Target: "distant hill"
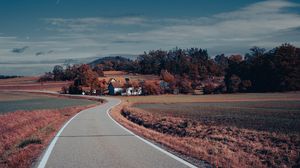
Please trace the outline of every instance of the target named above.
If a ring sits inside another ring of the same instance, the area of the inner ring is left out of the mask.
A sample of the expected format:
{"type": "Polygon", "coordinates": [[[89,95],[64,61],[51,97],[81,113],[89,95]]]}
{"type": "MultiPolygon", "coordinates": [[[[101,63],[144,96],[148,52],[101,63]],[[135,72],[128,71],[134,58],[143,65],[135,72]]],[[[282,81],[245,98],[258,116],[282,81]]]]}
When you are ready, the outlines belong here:
{"type": "Polygon", "coordinates": [[[90,64],[93,68],[95,65],[102,64],[103,64],[109,61],[112,62],[131,62],[133,61],[129,59],[121,56],[107,56],[109,57],[105,57],[97,59],[89,63],[89,66],[90,64]]]}
{"type": "Polygon", "coordinates": [[[104,70],[121,70],[128,71],[132,70],[134,61],[131,59],[120,56],[107,56],[109,57],[105,57],[97,59],[93,61],[88,64],[89,65],[93,68],[97,65],[101,64],[102,65],[103,65],[104,70]]]}

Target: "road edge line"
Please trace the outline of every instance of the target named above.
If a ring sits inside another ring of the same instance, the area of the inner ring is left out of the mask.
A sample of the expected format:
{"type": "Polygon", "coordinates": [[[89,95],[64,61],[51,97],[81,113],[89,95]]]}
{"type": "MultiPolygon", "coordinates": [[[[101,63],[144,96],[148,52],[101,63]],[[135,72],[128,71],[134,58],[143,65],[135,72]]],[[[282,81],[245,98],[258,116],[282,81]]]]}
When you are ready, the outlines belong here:
{"type": "Polygon", "coordinates": [[[45,167],[48,160],[51,154],[52,150],[53,150],[58,139],[60,135],[68,124],[82,112],[86,110],[87,109],[83,110],[78,113],[66,122],[64,125],[55,136],[52,140],[50,144],[47,148],[47,149],[39,163],[37,167],[38,168],[43,168],[45,167]]]}
{"type": "Polygon", "coordinates": [[[123,126],[114,119],[112,118],[110,114],[109,114],[111,109],[120,104],[121,104],[121,100],[119,100],[119,102],[115,105],[114,105],[106,110],[106,113],[112,121],[113,121],[119,126],[126,131],[133,135],[137,138],[144,142],[145,143],[149,145],[163,153],[176,160],[191,168],[197,168],[196,166],[190,163],[175,155],[167,151],[145,139],[137,135],[128,129],[123,126]]]}

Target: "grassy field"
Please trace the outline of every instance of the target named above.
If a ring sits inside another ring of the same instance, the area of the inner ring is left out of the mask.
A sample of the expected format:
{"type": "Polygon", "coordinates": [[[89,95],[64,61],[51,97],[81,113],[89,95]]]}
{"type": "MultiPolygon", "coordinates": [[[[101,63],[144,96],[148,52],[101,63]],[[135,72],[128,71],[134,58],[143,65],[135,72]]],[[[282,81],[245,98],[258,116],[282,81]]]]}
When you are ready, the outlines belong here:
{"type": "Polygon", "coordinates": [[[155,141],[173,149],[178,152],[205,161],[214,166],[229,167],[300,167],[300,96],[299,92],[292,92],[290,93],[270,93],[209,95],[200,96],[186,95],[168,95],[152,96],[130,97],[121,97],[123,100],[123,105],[119,107],[121,114],[115,110],[111,113],[114,117],[125,126],[140,135],[155,141]]]}
{"type": "Polygon", "coordinates": [[[82,99],[74,99],[57,97],[53,96],[43,95],[34,94],[18,92],[0,92],[0,114],[17,111],[19,110],[28,111],[42,109],[57,109],[69,107],[74,106],[84,106],[94,104],[95,102],[90,100],[82,99]]]}

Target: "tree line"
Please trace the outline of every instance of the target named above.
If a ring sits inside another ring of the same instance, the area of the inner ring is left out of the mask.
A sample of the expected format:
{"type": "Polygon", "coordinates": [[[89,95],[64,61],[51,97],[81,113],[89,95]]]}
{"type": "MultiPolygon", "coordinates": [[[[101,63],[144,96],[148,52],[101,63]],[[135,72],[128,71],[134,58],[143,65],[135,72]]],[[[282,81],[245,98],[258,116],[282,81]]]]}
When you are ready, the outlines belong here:
{"type": "Polygon", "coordinates": [[[94,74],[94,76],[103,76],[103,70],[122,70],[132,73],[160,75],[163,81],[167,83],[165,86],[158,83],[146,83],[145,87],[152,89],[152,93],[165,93],[177,90],[181,93],[189,93],[199,86],[203,87],[205,93],[217,93],[227,92],[231,93],[238,92],[263,92],[286,91],[300,90],[300,49],[290,44],[283,44],[268,51],[263,48],[255,47],[251,48],[249,53],[243,55],[234,55],[226,56],[223,54],[218,55],[213,58],[209,57],[207,50],[199,48],[195,48],[183,49],[177,48],[168,51],[160,50],[154,50],[140,54],[136,60],[132,60],[120,57],[116,58],[106,58],[89,65],[78,65],[70,66],[65,69],[56,65],[51,73],[47,73],[40,79],[51,80],[77,80],[81,78],[87,75],[81,72],[82,66],[91,68],[89,74],[94,74]],[[214,77],[220,77],[221,81],[216,85],[213,80],[214,77]],[[163,91],[159,90],[158,87],[163,88],[163,91]]]}
{"type": "MultiPolygon", "coordinates": [[[[243,55],[234,55],[226,56],[223,54],[210,58],[206,50],[196,48],[186,49],[185,50],[176,48],[176,49],[169,51],[158,50],[149,52],[139,56],[136,62],[136,66],[135,72],[143,74],[160,74],[161,70],[166,70],[173,75],[180,77],[191,82],[191,86],[195,86],[202,81],[214,76],[224,76],[224,85],[218,86],[219,87],[224,87],[220,90],[224,92],[263,92],[286,91],[300,90],[300,49],[290,44],[283,44],[268,51],[263,48],[255,47],[251,48],[249,53],[243,55]]],[[[212,88],[215,89],[220,89],[220,88],[212,88]]]]}

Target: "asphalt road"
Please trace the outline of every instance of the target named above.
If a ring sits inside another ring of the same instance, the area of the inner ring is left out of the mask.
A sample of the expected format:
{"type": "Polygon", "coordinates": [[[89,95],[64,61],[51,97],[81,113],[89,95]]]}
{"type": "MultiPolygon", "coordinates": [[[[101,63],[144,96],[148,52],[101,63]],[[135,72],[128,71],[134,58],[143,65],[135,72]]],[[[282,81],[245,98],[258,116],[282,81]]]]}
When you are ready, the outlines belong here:
{"type": "Polygon", "coordinates": [[[82,111],[67,124],[64,128],[54,139],[42,157],[38,167],[65,168],[74,168],[78,167],[85,168],[98,168],[96,167],[111,168],[125,167],[132,168],[146,168],[151,167],[155,168],[166,167],[174,168],[193,167],[177,157],[154,146],[148,143],[122,128],[114,121],[110,117],[107,113],[109,109],[120,102],[120,100],[112,98],[106,98],[108,102],[99,106],[82,111]]]}

